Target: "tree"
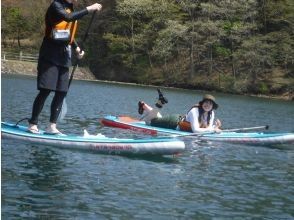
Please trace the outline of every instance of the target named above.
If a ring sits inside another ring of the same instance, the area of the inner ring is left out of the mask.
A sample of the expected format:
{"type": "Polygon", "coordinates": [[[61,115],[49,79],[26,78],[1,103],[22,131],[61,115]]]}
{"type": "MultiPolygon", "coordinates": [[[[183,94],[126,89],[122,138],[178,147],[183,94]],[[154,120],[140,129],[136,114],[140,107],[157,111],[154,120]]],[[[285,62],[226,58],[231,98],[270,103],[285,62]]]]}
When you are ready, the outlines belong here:
{"type": "Polygon", "coordinates": [[[294,6],[293,1],[289,0],[278,0],[274,1],[264,0],[257,0],[258,6],[259,15],[257,18],[260,28],[260,32],[265,36],[268,43],[273,45],[272,55],[275,57],[276,65],[282,65],[286,70],[286,72],[288,68],[293,71],[293,66],[294,60],[293,56],[294,44],[293,40],[294,20],[294,6]]]}
{"type": "Polygon", "coordinates": [[[235,53],[240,47],[243,41],[251,37],[257,29],[256,23],[254,21],[257,13],[256,8],[256,0],[240,1],[236,1],[230,2],[223,0],[216,2],[216,4],[218,7],[219,15],[221,18],[224,32],[224,36],[222,36],[221,40],[223,44],[229,51],[229,57],[231,68],[232,75],[234,80],[234,86],[235,84],[238,70],[236,66],[236,58],[235,53]]]}
{"type": "Polygon", "coordinates": [[[9,7],[3,9],[3,21],[2,32],[4,40],[8,38],[13,38],[11,39],[17,40],[19,49],[21,46],[20,39],[26,37],[26,34],[28,34],[28,25],[25,18],[21,13],[21,12],[20,8],[16,7],[9,7]]]}
{"type": "Polygon", "coordinates": [[[166,73],[168,69],[167,65],[169,60],[170,61],[175,55],[176,57],[179,51],[175,50],[182,44],[184,37],[187,33],[187,27],[183,25],[176,21],[168,20],[165,28],[159,31],[158,36],[153,46],[152,51],[152,56],[154,56],[156,60],[160,60],[159,61],[163,60],[164,66],[166,73]]]}
{"type": "Polygon", "coordinates": [[[46,10],[49,4],[47,0],[37,0],[39,1],[31,0],[25,0],[27,1],[20,0],[12,1],[6,0],[2,2],[2,41],[4,45],[7,45],[6,41],[9,39],[17,40],[18,48],[21,48],[21,40],[25,39],[29,39],[33,44],[34,48],[39,48],[39,46],[44,34],[44,29],[45,24],[44,19],[46,10]],[[34,41],[39,42],[34,46],[34,41]]]}
{"type": "Polygon", "coordinates": [[[143,0],[139,1],[135,0],[123,0],[118,2],[116,9],[120,16],[121,15],[127,17],[126,27],[128,28],[130,36],[126,36],[131,38],[130,39],[130,43],[132,50],[132,62],[135,62],[136,58],[135,51],[136,32],[140,31],[142,25],[144,25],[140,22],[143,21],[148,17],[148,14],[151,14],[153,2],[152,0],[143,0]]]}

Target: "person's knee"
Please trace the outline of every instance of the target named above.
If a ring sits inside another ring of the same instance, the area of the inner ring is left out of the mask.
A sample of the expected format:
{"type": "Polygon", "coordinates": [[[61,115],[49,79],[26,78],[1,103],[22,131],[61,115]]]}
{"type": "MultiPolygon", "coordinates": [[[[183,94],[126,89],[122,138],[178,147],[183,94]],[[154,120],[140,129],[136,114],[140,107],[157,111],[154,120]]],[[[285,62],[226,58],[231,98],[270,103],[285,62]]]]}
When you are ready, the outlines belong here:
{"type": "Polygon", "coordinates": [[[39,92],[39,96],[45,98],[47,98],[49,95],[51,91],[47,89],[40,89],[39,92]]]}
{"type": "Polygon", "coordinates": [[[56,91],[55,94],[54,99],[63,100],[65,97],[67,93],[68,92],[64,92],[56,91]]]}
{"type": "Polygon", "coordinates": [[[55,94],[60,96],[63,97],[61,96],[66,96],[67,92],[60,91],[56,91],[55,94]]]}

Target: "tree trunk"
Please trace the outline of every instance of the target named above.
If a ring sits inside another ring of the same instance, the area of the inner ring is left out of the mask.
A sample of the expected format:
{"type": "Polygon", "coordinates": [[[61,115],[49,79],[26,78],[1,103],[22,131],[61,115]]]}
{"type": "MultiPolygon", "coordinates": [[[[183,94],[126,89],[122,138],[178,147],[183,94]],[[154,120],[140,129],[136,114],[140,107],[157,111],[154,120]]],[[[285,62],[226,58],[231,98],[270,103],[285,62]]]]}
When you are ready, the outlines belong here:
{"type": "Polygon", "coordinates": [[[152,59],[151,58],[149,50],[147,48],[147,53],[150,67],[152,70],[153,66],[152,59]]]}
{"type": "Polygon", "coordinates": [[[212,47],[210,44],[209,49],[209,53],[208,57],[209,55],[208,69],[206,79],[206,84],[209,85],[210,80],[210,76],[212,76],[212,70],[213,66],[211,65],[213,65],[212,60],[212,47]]]}
{"type": "Polygon", "coordinates": [[[20,37],[20,31],[18,28],[17,35],[17,39],[19,50],[21,48],[20,37]]]}
{"type": "Polygon", "coordinates": [[[233,77],[233,82],[234,88],[235,90],[236,78],[236,71],[234,62],[233,53],[234,53],[233,44],[231,36],[230,37],[230,60],[232,73],[233,77]]]}
{"type": "Polygon", "coordinates": [[[192,32],[191,41],[190,56],[190,79],[192,79],[194,75],[195,70],[194,65],[194,28],[195,30],[194,23],[194,19],[192,19],[192,32]]]}
{"type": "Polygon", "coordinates": [[[134,65],[135,62],[135,48],[134,33],[134,20],[135,19],[131,18],[131,31],[132,45],[132,61],[134,65]]]}

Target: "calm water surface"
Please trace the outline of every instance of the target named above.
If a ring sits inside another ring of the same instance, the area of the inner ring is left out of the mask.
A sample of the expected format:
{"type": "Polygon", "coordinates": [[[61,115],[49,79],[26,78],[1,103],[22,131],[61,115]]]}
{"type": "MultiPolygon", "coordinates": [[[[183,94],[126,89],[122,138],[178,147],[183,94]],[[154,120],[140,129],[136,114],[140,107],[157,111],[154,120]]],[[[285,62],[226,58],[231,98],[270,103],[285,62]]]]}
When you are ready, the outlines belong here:
{"type": "MultiPolygon", "coordinates": [[[[188,149],[184,154],[176,158],[168,157],[131,157],[95,154],[34,145],[8,140],[1,140],[2,172],[2,219],[180,219],[261,219],[294,219],[294,151],[290,149],[236,145],[220,143],[206,143],[198,144],[191,140],[185,140],[188,149]]],[[[98,118],[110,114],[116,115],[121,114],[137,116],[137,104],[140,99],[153,104],[157,96],[156,89],[146,87],[90,82],[74,81],[67,97],[68,112],[64,121],[59,124],[59,128],[66,133],[82,134],[83,129],[87,129],[91,134],[102,133],[112,137],[139,137],[143,134],[135,134],[128,131],[106,128],[99,125],[98,118]]],[[[224,127],[229,128],[258,126],[269,124],[272,131],[294,131],[294,102],[229,95],[215,94],[220,107],[216,114],[222,119],[224,127]]],[[[30,115],[32,104],[37,92],[35,78],[16,76],[2,76],[1,95],[1,121],[15,122],[30,115]]],[[[170,102],[162,110],[163,114],[172,113],[184,113],[203,96],[203,92],[163,89],[170,102]]],[[[50,96],[40,118],[40,127],[45,129],[49,116],[50,96]]]]}

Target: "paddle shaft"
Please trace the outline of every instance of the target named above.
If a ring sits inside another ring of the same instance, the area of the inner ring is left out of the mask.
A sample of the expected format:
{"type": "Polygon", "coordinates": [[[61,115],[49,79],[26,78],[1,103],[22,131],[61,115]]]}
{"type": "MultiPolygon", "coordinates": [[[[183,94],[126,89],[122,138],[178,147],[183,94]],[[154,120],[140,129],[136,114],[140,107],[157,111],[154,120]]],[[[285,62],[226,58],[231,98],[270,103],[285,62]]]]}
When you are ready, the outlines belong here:
{"type": "MultiPolygon", "coordinates": [[[[84,36],[81,42],[80,46],[81,52],[83,49],[83,45],[85,42],[88,36],[90,28],[93,22],[94,18],[96,14],[96,11],[93,12],[93,13],[90,21],[84,36]]],[[[70,86],[74,75],[74,73],[79,63],[79,60],[81,59],[77,59],[75,65],[73,67],[69,81],[68,88],[68,90],[70,86]]]]}
{"type": "MultiPolygon", "coordinates": [[[[81,51],[83,51],[83,45],[85,42],[88,36],[90,28],[94,19],[96,12],[95,10],[93,13],[90,21],[84,36],[81,42],[80,47],[81,51]]],[[[59,114],[58,121],[63,120],[67,112],[67,109],[66,98],[64,98],[61,110],[59,114]]],[[[73,79],[74,73],[79,63],[79,59],[77,59],[76,62],[73,67],[69,81],[68,87],[68,91],[69,90],[71,83],[73,79]]]]}
{"type": "MultiPolygon", "coordinates": [[[[264,129],[268,130],[269,129],[269,125],[264,125],[266,126],[260,126],[244,128],[229,129],[221,130],[221,132],[233,132],[242,131],[257,130],[264,129]]],[[[213,131],[211,132],[195,133],[179,135],[174,135],[174,137],[180,137],[197,136],[197,137],[209,134],[213,134],[218,133],[213,131]]]]}
{"type": "Polygon", "coordinates": [[[221,130],[224,132],[230,132],[241,131],[256,130],[264,129],[267,130],[269,129],[269,125],[264,125],[266,126],[259,126],[253,127],[243,128],[229,129],[221,130]]]}

